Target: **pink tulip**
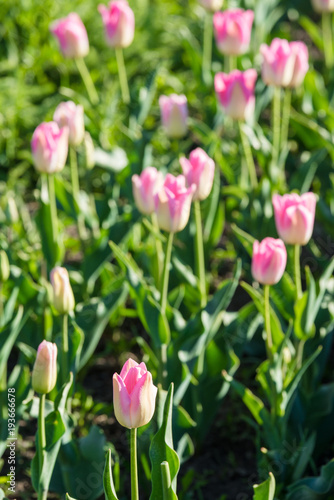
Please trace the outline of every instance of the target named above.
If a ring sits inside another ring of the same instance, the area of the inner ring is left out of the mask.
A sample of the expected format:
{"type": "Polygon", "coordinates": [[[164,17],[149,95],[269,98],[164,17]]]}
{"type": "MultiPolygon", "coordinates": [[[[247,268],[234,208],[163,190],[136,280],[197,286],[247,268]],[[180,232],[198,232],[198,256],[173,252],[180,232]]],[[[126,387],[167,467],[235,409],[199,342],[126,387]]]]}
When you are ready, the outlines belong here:
{"type": "Polygon", "coordinates": [[[176,177],[171,174],[167,174],[163,187],[159,191],[154,197],[155,205],[155,209],[157,216],[159,227],[164,230],[170,232],[178,232],[184,229],[189,219],[192,198],[196,187],[193,183],[192,187],[186,188],[186,179],[182,174],[176,177]]]}
{"type": "Polygon", "coordinates": [[[223,0],[199,0],[199,3],[205,8],[210,11],[214,12],[220,9],[223,5],[223,0]]]}
{"type": "Polygon", "coordinates": [[[82,105],[76,105],[73,101],[61,102],[56,109],[53,117],[54,121],[58,123],[59,127],[67,126],[69,130],[69,141],[70,145],[75,146],[79,145],[83,140],[85,132],[84,119],[84,109],[82,105]]]}
{"type": "Polygon", "coordinates": [[[297,194],[286,194],[282,196],[275,194],[273,197],[273,202],[276,226],[278,234],[283,241],[288,244],[302,245],[306,245],[310,239],[312,235],[314,224],[316,204],[316,196],[310,192],[300,196],[297,194]]]}
{"type": "Polygon", "coordinates": [[[263,57],[262,70],[262,78],[265,83],[269,85],[288,87],[289,86],[294,75],[296,54],[287,40],[283,39],[275,38],[270,45],[262,44],[260,48],[260,51],[263,57]]]}
{"type": "Polygon", "coordinates": [[[200,148],[197,148],[190,153],[189,160],[184,157],[180,158],[180,162],[184,175],[186,178],[188,186],[196,185],[196,189],[193,196],[193,200],[203,200],[207,198],[211,191],[214,179],[215,165],[214,161],[210,158],[204,150],[200,148]]]}
{"type": "Polygon", "coordinates": [[[254,92],[257,75],[256,71],[253,69],[249,69],[243,72],[236,70],[232,71],[230,74],[220,73],[216,73],[214,82],[216,94],[227,116],[229,116],[234,119],[249,120],[252,116],[254,112],[255,102],[255,97],[254,92]]]}
{"type": "Polygon", "coordinates": [[[151,372],[147,371],[146,365],[143,362],[139,364],[130,358],[124,365],[120,374],[115,373],[113,376],[113,396],[114,410],[116,418],[121,425],[130,429],[140,427],[146,425],[152,419],[155,409],[155,403],[157,392],[157,388],[153,384],[151,372]]]}
{"type": "Polygon", "coordinates": [[[253,11],[240,9],[230,9],[223,12],[219,12],[215,13],[213,18],[214,32],[217,46],[219,51],[225,55],[237,55],[245,53],[249,48],[251,37],[251,33],[254,16],[253,11]]]}
{"type": "Polygon", "coordinates": [[[61,314],[67,314],[74,310],[75,305],[75,301],[69,278],[68,272],[66,268],[60,267],[56,267],[51,270],[50,276],[50,280],[52,285],[53,291],[53,304],[56,310],[61,314]]]}
{"type": "Polygon", "coordinates": [[[181,138],[186,134],[187,130],[187,122],[188,114],[187,99],[185,95],[181,95],[172,94],[169,96],[164,95],[160,96],[159,101],[162,123],[167,135],[172,138],[181,138]]]}
{"type": "Polygon", "coordinates": [[[289,87],[295,88],[299,86],[303,83],[305,76],[309,68],[308,59],[309,56],[307,46],[302,42],[290,42],[290,47],[292,51],[295,56],[295,60],[294,69],[291,81],[290,80],[289,87]]]}
{"type": "Polygon", "coordinates": [[[43,173],[54,173],[63,169],[66,162],[68,151],[68,141],[69,131],[67,127],[59,128],[57,122],[43,122],[34,131],[31,143],[33,160],[36,170],[43,173]]]}
{"type": "Polygon", "coordinates": [[[35,391],[42,394],[47,394],[55,387],[57,376],[57,348],[56,344],[44,340],[38,347],[37,354],[32,373],[32,386],[35,391]]]}
{"type": "Polygon", "coordinates": [[[75,13],[71,13],[66,17],[53,22],[50,27],[50,31],[56,36],[59,42],[61,51],[66,58],[74,58],[85,57],[89,51],[89,43],[86,29],[79,15],[75,13]]]}
{"type": "Polygon", "coordinates": [[[311,0],[311,2],[315,11],[320,13],[329,12],[333,12],[334,10],[334,0],[311,0]]]}
{"type": "Polygon", "coordinates": [[[260,283],[264,285],[274,285],[281,279],[285,270],[287,259],[287,254],[285,246],[282,240],[269,237],[266,237],[260,244],[259,241],[255,241],[253,245],[252,272],[253,278],[260,283]]]}
{"type": "Polygon", "coordinates": [[[131,44],[134,38],[135,24],[135,19],[134,14],[127,1],[125,0],[116,0],[110,2],[108,8],[102,4],[99,5],[98,9],[102,17],[105,29],[106,39],[109,46],[116,48],[126,48],[131,44]]]}
{"type": "Polygon", "coordinates": [[[154,196],[162,186],[164,182],[162,173],[157,171],[157,169],[153,167],[146,167],[142,172],[140,176],[136,174],[132,176],[132,182],[133,194],[135,201],[137,207],[140,212],[147,215],[151,214],[155,211],[154,196]]]}

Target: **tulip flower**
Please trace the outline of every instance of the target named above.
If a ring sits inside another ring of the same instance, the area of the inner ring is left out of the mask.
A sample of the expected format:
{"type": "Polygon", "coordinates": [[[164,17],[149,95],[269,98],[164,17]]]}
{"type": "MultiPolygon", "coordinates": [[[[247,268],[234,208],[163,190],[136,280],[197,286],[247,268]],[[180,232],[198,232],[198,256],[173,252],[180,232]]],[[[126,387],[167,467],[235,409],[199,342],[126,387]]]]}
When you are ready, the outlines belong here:
{"type": "Polygon", "coordinates": [[[226,115],[234,119],[243,120],[248,120],[253,116],[255,104],[255,97],[254,93],[257,74],[255,69],[250,69],[243,72],[235,70],[228,74],[224,73],[217,73],[215,77],[215,90],[219,101],[226,115]]]}
{"type": "Polygon", "coordinates": [[[86,29],[79,15],[75,13],[71,13],[66,17],[53,22],[50,27],[50,30],[59,42],[61,51],[66,58],[72,58],[85,57],[89,51],[89,43],[86,29]]]}
{"type": "Polygon", "coordinates": [[[44,340],[38,347],[37,354],[32,373],[32,386],[35,391],[41,394],[47,394],[55,387],[57,378],[57,348],[56,344],[44,340]]]}
{"type": "Polygon", "coordinates": [[[34,131],[31,143],[32,153],[35,168],[40,172],[49,174],[61,171],[64,167],[66,162],[68,151],[68,143],[69,131],[67,126],[60,129],[56,122],[43,122],[34,131]]]}
{"type": "Polygon", "coordinates": [[[324,13],[333,12],[334,10],[334,0],[311,0],[312,5],[315,11],[320,13],[324,13]]]}
{"type": "Polygon", "coordinates": [[[287,259],[287,254],[285,246],[282,240],[268,237],[261,242],[255,241],[253,245],[252,272],[253,278],[260,283],[266,285],[273,285],[279,282],[282,277],[285,270],[287,259]]]}
{"type": "Polygon", "coordinates": [[[70,284],[68,272],[65,268],[61,267],[55,267],[50,274],[51,283],[53,288],[53,304],[56,310],[61,314],[67,314],[73,311],[75,306],[75,301],[72,289],[70,284]]]}
{"type": "Polygon", "coordinates": [[[307,47],[304,42],[297,41],[295,42],[290,42],[290,47],[292,51],[295,56],[294,68],[292,78],[289,84],[289,87],[294,88],[300,86],[303,82],[306,74],[309,68],[308,60],[309,56],[307,47]]]}
{"type": "Polygon", "coordinates": [[[180,95],[172,94],[169,96],[162,95],[159,99],[159,103],[160,107],[162,124],[165,129],[166,134],[171,138],[175,138],[175,139],[183,137],[187,131],[187,124],[188,112],[187,99],[185,95],[180,95]]]}
{"type": "Polygon", "coordinates": [[[127,1],[123,0],[110,1],[108,8],[102,4],[97,7],[102,17],[105,29],[106,40],[109,46],[116,48],[126,48],[131,44],[134,38],[135,22],[134,14],[127,1]]]}
{"type": "Polygon", "coordinates": [[[188,187],[194,185],[196,186],[193,196],[193,200],[203,200],[207,198],[211,191],[214,179],[215,165],[214,161],[211,159],[203,149],[197,148],[190,153],[189,160],[184,157],[180,158],[180,162],[184,175],[186,178],[188,187]]]}
{"type": "Polygon", "coordinates": [[[216,12],[214,11],[220,10],[223,5],[223,0],[199,0],[199,2],[203,7],[209,11],[216,12]]]}
{"type": "Polygon", "coordinates": [[[251,33],[254,16],[254,12],[250,10],[236,9],[230,9],[223,12],[215,12],[213,19],[214,31],[217,47],[222,54],[234,56],[244,54],[249,48],[251,37],[251,33]]]}
{"type": "Polygon", "coordinates": [[[154,196],[159,190],[162,186],[164,182],[162,173],[157,171],[156,167],[146,167],[139,176],[136,174],[132,176],[132,182],[133,194],[137,208],[142,214],[149,215],[155,211],[154,196]]]}
{"type": "Polygon", "coordinates": [[[56,123],[61,127],[67,126],[69,130],[69,144],[72,146],[78,146],[83,140],[85,132],[84,119],[84,110],[82,105],[77,105],[71,101],[67,101],[59,104],[55,111],[53,118],[56,123]]]}
{"type": "Polygon", "coordinates": [[[293,49],[287,40],[283,39],[275,38],[270,45],[262,44],[260,48],[260,51],[263,57],[262,70],[262,79],[267,85],[271,85],[283,87],[286,87],[290,85],[294,72],[296,55],[293,49]]]}
{"type": "Polygon", "coordinates": [[[333,37],[332,16],[332,12],[334,12],[334,0],[311,0],[312,5],[315,11],[322,14],[322,32],[325,60],[327,68],[332,67],[334,61],[333,48],[333,37]]]}

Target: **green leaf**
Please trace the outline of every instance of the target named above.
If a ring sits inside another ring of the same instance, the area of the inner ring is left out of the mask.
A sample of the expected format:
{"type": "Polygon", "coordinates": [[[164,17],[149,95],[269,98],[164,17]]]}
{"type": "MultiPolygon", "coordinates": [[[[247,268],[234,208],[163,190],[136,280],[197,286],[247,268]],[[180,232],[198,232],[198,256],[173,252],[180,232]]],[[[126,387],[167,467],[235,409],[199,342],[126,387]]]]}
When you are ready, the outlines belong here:
{"type": "Polygon", "coordinates": [[[153,438],[151,444],[149,452],[152,465],[152,490],[150,500],[159,500],[163,499],[163,485],[161,471],[161,464],[166,461],[168,463],[170,472],[170,487],[176,496],[176,480],[180,465],[180,462],[177,454],[173,448],[172,427],[173,395],[173,384],[171,384],[169,388],[164,407],[162,424],[160,428],[153,438]]]}
{"type": "Polygon", "coordinates": [[[289,492],[287,496],[287,500],[329,500],[333,498],[334,488],[334,460],[331,460],[329,463],[322,467],[320,476],[316,477],[307,477],[295,483],[289,487],[289,492]]]}
{"type": "Polygon", "coordinates": [[[163,491],[163,500],[177,500],[177,496],[174,492],[172,488],[170,472],[169,465],[167,461],[165,461],[161,463],[161,472],[163,491]]]}
{"type": "Polygon", "coordinates": [[[119,172],[123,170],[128,164],[128,159],[125,151],[119,147],[115,147],[111,152],[107,152],[97,147],[94,152],[94,159],[95,165],[105,169],[109,171],[115,172],[119,172]]]}
{"type": "Polygon", "coordinates": [[[275,493],[275,489],[276,485],[274,476],[270,471],[269,476],[269,478],[265,481],[259,485],[254,485],[254,493],[253,500],[274,500],[275,493]]]}
{"type": "Polygon", "coordinates": [[[103,476],[103,484],[105,495],[106,500],[118,500],[115,489],[113,480],[112,471],[112,464],[111,451],[109,448],[107,456],[103,476]]]}
{"type": "Polygon", "coordinates": [[[9,357],[16,340],[30,313],[28,310],[23,317],[24,307],[20,306],[17,313],[15,317],[7,327],[0,332],[0,350],[1,354],[0,359],[0,374],[3,373],[9,357]]]}
{"type": "Polygon", "coordinates": [[[64,434],[66,429],[59,411],[55,410],[48,415],[45,419],[46,444],[46,450],[50,450],[56,443],[64,434]]]}
{"type": "Polygon", "coordinates": [[[71,498],[66,492],[66,500],[77,500],[75,499],[72,497],[71,498]]]}

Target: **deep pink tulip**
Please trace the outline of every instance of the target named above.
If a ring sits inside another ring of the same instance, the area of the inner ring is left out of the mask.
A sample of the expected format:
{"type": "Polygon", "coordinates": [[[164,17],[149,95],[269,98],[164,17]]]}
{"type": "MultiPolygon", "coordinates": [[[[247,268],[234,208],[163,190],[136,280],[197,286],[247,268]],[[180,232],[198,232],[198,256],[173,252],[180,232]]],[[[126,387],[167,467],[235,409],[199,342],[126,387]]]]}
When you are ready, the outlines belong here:
{"type": "Polygon", "coordinates": [[[302,42],[297,41],[295,42],[290,42],[290,47],[292,51],[295,56],[294,68],[292,78],[289,84],[289,87],[295,88],[299,86],[303,83],[305,76],[309,68],[308,60],[309,56],[307,46],[302,42]]]}
{"type": "Polygon", "coordinates": [[[214,80],[215,90],[219,101],[226,115],[234,119],[249,120],[252,116],[254,112],[255,102],[255,97],[254,93],[257,74],[255,69],[249,69],[243,72],[235,70],[228,74],[222,73],[217,73],[214,80]]]}
{"type": "Polygon", "coordinates": [[[74,58],[85,57],[89,51],[89,43],[86,29],[79,15],[75,13],[71,13],[66,17],[55,21],[50,25],[50,30],[57,38],[59,42],[61,51],[66,58],[74,58]]]}
{"type": "Polygon", "coordinates": [[[157,392],[157,388],[153,384],[151,372],[147,371],[146,365],[143,362],[139,364],[130,358],[124,365],[120,374],[115,373],[113,376],[113,396],[114,410],[116,418],[121,425],[130,429],[140,427],[146,425],[152,419],[155,409],[155,403],[157,392]]]}
{"type": "Polygon", "coordinates": [[[210,11],[214,12],[220,9],[223,5],[223,0],[199,0],[199,3],[205,8],[210,11]]]}
{"type": "Polygon", "coordinates": [[[186,189],[186,179],[182,174],[176,177],[171,174],[167,174],[163,187],[158,192],[154,197],[155,203],[155,209],[157,216],[159,227],[164,230],[170,232],[178,232],[184,229],[189,219],[192,198],[197,186],[193,185],[186,189]]]}
{"type": "Polygon", "coordinates": [[[36,170],[43,173],[54,173],[63,169],[66,162],[68,151],[68,140],[69,132],[68,127],[59,128],[57,122],[43,122],[35,129],[31,142],[32,154],[36,170]]]}
{"type": "Polygon", "coordinates": [[[254,16],[254,12],[250,10],[236,9],[231,9],[215,13],[213,18],[214,32],[217,46],[219,51],[225,55],[237,55],[245,53],[249,48],[251,37],[251,33],[254,16]]]}
{"type": "Polygon", "coordinates": [[[274,195],[272,200],[273,204],[277,231],[281,239],[287,244],[306,245],[312,236],[314,224],[316,205],[316,196],[310,192],[300,196],[294,193],[281,196],[277,194],[274,195]]]}
{"type": "Polygon", "coordinates": [[[311,2],[315,11],[320,13],[329,12],[333,12],[334,10],[334,0],[311,0],[311,2]]]}
{"type": "Polygon", "coordinates": [[[282,240],[269,237],[263,239],[261,243],[259,241],[255,241],[253,245],[252,270],[253,279],[264,285],[273,285],[279,282],[283,275],[285,270],[287,259],[287,254],[285,246],[282,240]]]}
{"type": "Polygon", "coordinates": [[[47,394],[55,387],[57,378],[57,348],[56,344],[44,340],[38,347],[37,354],[32,373],[32,386],[35,391],[41,394],[47,394]]]}
{"type": "Polygon", "coordinates": [[[270,45],[262,44],[260,48],[260,51],[263,57],[262,70],[262,80],[268,85],[280,86],[285,87],[289,86],[294,75],[295,61],[296,56],[293,48],[287,40],[283,39],[275,38],[270,45]]]}
{"type": "Polygon", "coordinates": [[[214,161],[210,158],[204,150],[200,148],[197,148],[190,153],[189,160],[184,157],[180,158],[180,162],[184,175],[186,178],[188,186],[196,185],[196,189],[193,195],[193,200],[203,200],[207,198],[211,191],[214,179],[215,165],[214,161]]]}
{"type": "Polygon", "coordinates": [[[126,48],[131,44],[134,38],[135,26],[135,19],[134,14],[127,1],[125,0],[116,0],[110,2],[108,8],[102,4],[97,7],[102,17],[105,29],[106,39],[109,46],[116,48],[126,48]]]}
{"type": "Polygon", "coordinates": [[[187,99],[185,95],[180,95],[172,94],[168,96],[163,95],[159,97],[159,101],[161,116],[162,123],[167,135],[172,138],[181,138],[186,134],[187,130],[187,124],[188,112],[187,99]]]}
{"type": "Polygon", "coordinates": [[[82,105],[77,105],[71,101],[67,101],[59,104],[56,109],[53,117],[54,121],[58,123],[59,127],[67,126],[69,130],[69,141],[70,145],[75,146],[79,145],[83,141],[85,132],[84,119],[84,109],[82,105]]]}
{"type": "Polygon", "coordinates": [[[132,176],[132,182],[133,194],[135,201],[137,207],[140,212],[147,215],[151,214],[155,211],[154,196],[159,190],[163,185],[164,181],[162,173],[157,171],[156,167],[146,167],[139,176],[136,174],[132,176]]]}

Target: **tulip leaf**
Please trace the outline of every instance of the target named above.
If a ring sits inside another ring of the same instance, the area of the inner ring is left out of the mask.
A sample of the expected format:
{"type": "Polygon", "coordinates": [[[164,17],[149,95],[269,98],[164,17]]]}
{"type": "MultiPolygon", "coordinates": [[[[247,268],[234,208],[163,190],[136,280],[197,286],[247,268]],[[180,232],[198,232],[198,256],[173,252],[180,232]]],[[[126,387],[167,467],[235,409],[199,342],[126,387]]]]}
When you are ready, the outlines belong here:
{"type": "Polygon", "coordinates": [[[162,423],[160,428],[153,438],[151,444],[149,452],[152,465],[152,490],[150,500],[175,499],[176,498],[176,480],[180,464],[179,458],[176,452],[173,448],[172,427],[173,397],[174,384],[171,384],[169,388],[164,407],[162,423]],[[162,479],[161,465],[163,462],[167,462],[169,467],[170,477],[169,483],[170,485],[168,489],[174,493],[174,497],[170,492],[166,498],[164,494],[163,477],[162,479]]]}
{"type": "Polygon", "coordinates": [[[107,455],[106,462],[103,475],[103,484],[105,495],[106,500],[118,500],[115,489],[112,472],[112,464],[111,451],[109,448],[107,455]]]}
{"type": "Polygon", "coordinates": [[[177,500],[177,496],[172,489],[170,472],[169,465],[167,461],[165,461],[161,463],[161,472],[163,491],[163,500],[177,500]]]}
{"type": "Polygon", "coordinates": [[[253,500],[274,500],[276,484],[274,476],[270,471],[269,476],[269,478],[265,481],[262,483],[258,485],[254,485],[254,493],[253,500]]]}
{"type": "Polygon", "coordinates": [[[28,311],[24,316],[23,313],[24,311],[23,306],[20,306],[16,315],[14,319],[5,328],[0,331],[0,350],[1,354],[0,359],[0,374],[2,374],[7,363],[10,354],[17,338],[31,311],[28,311]]]}
{"type": "Polygon", "coordinates": [[[67,493],[66,496],[66,500],[77,500],[72,497],[70,497],[67,493]]]}
{"type": "Polygon", "coordinates": [[[334,460],[331,460],[329,463],[322,467],[320,476],[316,477],[307,477],[296,482],[289,487],[289,492],[287,496],[287,500],[322,500],[320,499],[327,500],[333,498],[334,488],[334,460]]]}

